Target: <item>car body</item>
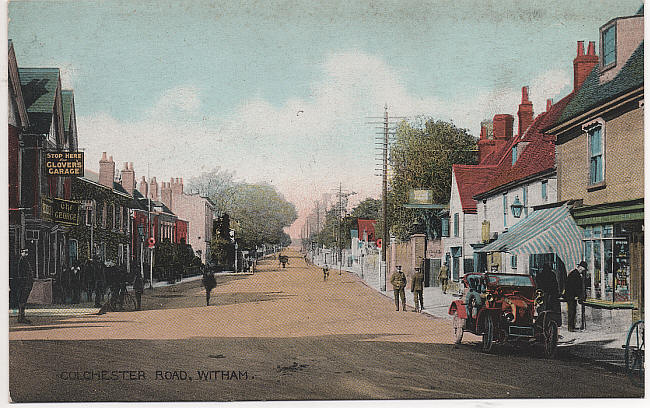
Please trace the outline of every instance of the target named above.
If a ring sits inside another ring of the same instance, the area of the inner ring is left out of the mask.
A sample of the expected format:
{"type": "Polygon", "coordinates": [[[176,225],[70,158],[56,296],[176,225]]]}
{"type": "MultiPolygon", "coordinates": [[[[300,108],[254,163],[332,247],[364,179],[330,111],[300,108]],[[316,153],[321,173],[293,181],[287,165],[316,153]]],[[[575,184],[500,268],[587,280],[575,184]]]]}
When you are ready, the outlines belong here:
{"type": "Polygon", "coordinates": [[[448,313],[453,316],[453,326],[456,344],[461,343],[464,330],[482,336],[482,350],[489,353],[494,343],[518,342],[536,343],[543,344],[545,357],[554,357],[557,344],[557,312],[546,310],[543,293],[537,289],[533,277],[529,275],[494,273],[469,273],[462,278],[466,290],[462,299],[453,301],[449,308],[448,313]]]}

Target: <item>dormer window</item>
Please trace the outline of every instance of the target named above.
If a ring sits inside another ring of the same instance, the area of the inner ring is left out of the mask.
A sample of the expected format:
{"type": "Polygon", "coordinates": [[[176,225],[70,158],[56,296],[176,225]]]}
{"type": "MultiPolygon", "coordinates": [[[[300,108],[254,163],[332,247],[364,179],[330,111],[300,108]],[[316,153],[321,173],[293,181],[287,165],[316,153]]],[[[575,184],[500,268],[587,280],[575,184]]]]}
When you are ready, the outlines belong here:
{"type": "Polygon", "coordinates": [[[512,165],[514,165],[516,163],[517,159],[517,147],[515,144],[512,148],[512,165]]]}
{"type": "Polygon", "coordinates": [[[617,25],[613,24],[601,30],[601,46],[602,64],[601,68],[608,68],[615,65],[616,59],[616,26],[617,25]]]}

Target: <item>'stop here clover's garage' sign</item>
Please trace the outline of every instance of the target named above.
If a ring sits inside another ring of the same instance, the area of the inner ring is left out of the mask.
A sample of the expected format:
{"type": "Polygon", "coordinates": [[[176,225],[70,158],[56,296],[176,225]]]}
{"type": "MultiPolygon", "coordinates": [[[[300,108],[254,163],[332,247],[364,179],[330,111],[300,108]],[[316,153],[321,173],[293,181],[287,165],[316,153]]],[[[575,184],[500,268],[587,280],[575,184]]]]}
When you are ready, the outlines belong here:
{"type": "Polygon", "coordinates": [[[47,174],[51,176],[61,176],[84,177],[84,152],[46,152],[45,165],[47,174]]]}

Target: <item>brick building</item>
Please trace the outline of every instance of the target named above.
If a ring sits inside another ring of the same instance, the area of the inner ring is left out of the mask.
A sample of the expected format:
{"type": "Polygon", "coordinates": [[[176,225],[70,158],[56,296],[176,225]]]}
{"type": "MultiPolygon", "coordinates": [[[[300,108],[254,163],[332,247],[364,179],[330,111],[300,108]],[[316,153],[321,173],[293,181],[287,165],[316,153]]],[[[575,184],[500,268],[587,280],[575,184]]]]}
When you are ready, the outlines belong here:
{"type": "Polygon", "coordinates": [[[571,210],[576,223],[585,229],[585,235],[581,243],[585,259],[588,265],[587,303],[595,309],[616,311],[623,325],[629,324],[632,319],[643,315],[643,279],[644,157],[643,153],[644,131],[643,9],[636,15],[612,19],[600,28],[600,56],[595,55],[593,42],[585,55],[592,59],[592,68],[580,72],[587,74],[583,84],[561,115],[546,131],[556,136],[558,190],[558,200],[576,200],[582,204],[571,210]]]}

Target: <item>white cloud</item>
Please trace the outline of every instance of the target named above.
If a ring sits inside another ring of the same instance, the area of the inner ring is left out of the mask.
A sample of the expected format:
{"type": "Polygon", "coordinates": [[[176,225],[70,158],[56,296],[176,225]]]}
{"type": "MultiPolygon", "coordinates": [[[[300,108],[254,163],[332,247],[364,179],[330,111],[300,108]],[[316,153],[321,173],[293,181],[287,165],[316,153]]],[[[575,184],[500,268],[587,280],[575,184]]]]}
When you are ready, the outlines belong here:
{"type": "MultiPolygon", "coordinates": [[[[367,116],[382,116],[384,103],[388,103],[391,115],[404,116],[427,114],[441,119],[452,120],[457,126],[469,128],[474,135],[478,135],[480,121],[499,113],[511,113],[515,117],[522,89],[477,89],[473,95],[464,99],[442,100],[434,95],[422,97],[409,93],[398,73],[379,57],[354,51],[329,54],[323,63],[321,79],[312,85],[309,96],[291,98],[279,107],[259,97],[254,97],[235,109],[229,117],[202,117],[200,90],[193,86],[180,86],[165,91],[142,119],[134,122],[122,122],[104,113],[78,118],[81,145],[86,148],[87,167],[96,169],[102,151],[107,151],[118,162],[133,161],[138,177],[146,174],[147,163],[151,164],[151,175],[163,181],[173,177],[189,178],[216,166],[237,171],[237,175],[250,181],[267,181],[276,185],[303,215],[322,192],[332,190],[341,180],[347,188],[356,189],[358,200],[379,194],[381,179],[374,176],[374,126],[366,124],[367,116]]],[[[567,71],[551,70],[529,81],[530,95],[537,113],[544,111],[546,98],[554,97],[572,81],[567,71]]],[[[300,232],[301,223],[291,231],[300,232]]]]}

